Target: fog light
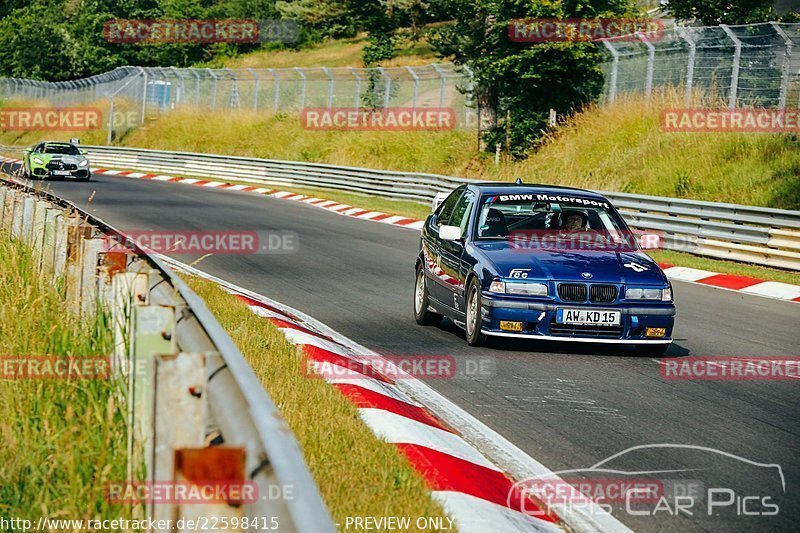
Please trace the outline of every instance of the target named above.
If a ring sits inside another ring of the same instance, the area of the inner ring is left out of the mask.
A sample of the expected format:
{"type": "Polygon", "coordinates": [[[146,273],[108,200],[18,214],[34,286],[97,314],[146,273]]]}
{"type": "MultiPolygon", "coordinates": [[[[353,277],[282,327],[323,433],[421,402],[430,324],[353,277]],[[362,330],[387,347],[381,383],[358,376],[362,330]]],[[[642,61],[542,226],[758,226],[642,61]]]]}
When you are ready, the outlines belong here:
{"type": "Polygon", "coordinates": [[[666,328],[660,328],[646,327],[645,330],[645,337],[653,337],[662,338],[666,336],[666,328]]]}
{"type": "Polygon", "coordinates": [[[523,327],[523,323],[518,321],[500,321],[499,325],[501,330],[510,331],[522,331],[523,327]]]}

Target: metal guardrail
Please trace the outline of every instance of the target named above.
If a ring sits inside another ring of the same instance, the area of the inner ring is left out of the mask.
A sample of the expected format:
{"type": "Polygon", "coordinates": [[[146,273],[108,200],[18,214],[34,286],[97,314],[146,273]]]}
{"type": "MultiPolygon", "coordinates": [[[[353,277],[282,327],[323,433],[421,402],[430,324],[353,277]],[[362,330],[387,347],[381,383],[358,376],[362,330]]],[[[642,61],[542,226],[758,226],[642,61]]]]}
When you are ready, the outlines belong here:
{"type": "MultiPolygon", "coordinates": [[[[664,248],[711,257],[765,265],[783,269],[800,270],[800,211],[604,191],[599,191],[615,204],[633,229],[659,233],[664,248]]],[[[437,193],[450,190],[461,184],[477,181],[434,174],[397,172],[312,163],[186,152],[100,146],[85,146],[93,165],[130,170],[232,180],[264,186],[331,189],[423,203],[429,203],[437,193]]],[[[20,151],[17,147],[0,147],[0,151],[20,151]]]]}
{"type": "MultiPolygon", "coordinates": [[[[94,308],[95,302],[102,302],[112,309],[116,338],[112,367],[126,384],[129,413],[129,433],[138,436],[138,446],[129,440],[129,480],[133,481],[139,464],[147,464],[147,482],[180,481],[177,455],[184,451],[200,452],[200,460],[214,472],[215,453],[222,449],[238,452],[243,462],[242,481],[257,486],[257,499],[235,507],[200,504],[180,510],[193,516],[276,518],[281,531],[336,531],[289,427],[245,359],[202,300],[163,261],[129,243],[125,245],[136,253],[115,251],[108,242],[118,243],[124,234],[65,200],[22,184],[0,181],[0,226],[7,228],[11,235],[28,243],[40,258],[42,269],[66,278],[66,295],[81,313],[94,308]],[[108,266],[116,263],[114,274],[108,266]]],[[[171,501],[163,505],[148,505],[148,517],[156,519],[179,518],[171,501]]]]}

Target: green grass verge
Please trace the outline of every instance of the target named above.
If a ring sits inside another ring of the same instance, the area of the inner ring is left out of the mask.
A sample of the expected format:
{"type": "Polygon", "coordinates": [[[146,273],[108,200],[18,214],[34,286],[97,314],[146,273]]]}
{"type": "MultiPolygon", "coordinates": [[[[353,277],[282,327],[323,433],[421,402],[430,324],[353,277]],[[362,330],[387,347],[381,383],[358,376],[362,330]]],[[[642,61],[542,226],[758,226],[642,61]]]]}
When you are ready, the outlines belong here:
{"type": "MultiPolygon", "coordinates": [[[[647,101],[635,98],[621,99],[612,105],[588,109],[560,125],[524,161],[502,160],[497,167],[489,154],[477,154],[477,137],[474,131],[425,132],[333,131],[309,131],[302,127],[298,116],[241,110],[181,110],[165,114],[121,136],[116,142],[121,145],[155,149],[180,150],[325,163],[383,169],[434,173],[489,180],[511,181],[520,176],[526,183],[541,183],[789,209],[800,209],[800,140],[794,135],[746,133],[668,133],[660,130],[660,112],[666,107],[680,107],[672,97],[665,96],[647,101]]],[[[29,145],[43,138],[67,139],[76,135],[86,144],[105,143],[105,130],[86,132],[0,132],[0,143],[29,145]]]]}
{"type": "Polygon", "coordinates": [[[335,521],[341,523],[349,516],[444,516],[441,507],[431,499],[431,494],[424,481],[392,445],[379,440],[361,420],[355,407],[335,389],[322,379],[310,378],[304,373],[304,358],[276,327],[267,320],[252,313],[246,305],[211,282],[190,277],[186,279],[191,287],[207,304],[240,349],[287,421],[298,441],[310,470],[335,521]]]}
{"type": "MultiPolygon", "coordinates": [[[[0,516],[35,520],[45,515],[55,518],[73,519],[124,518],[127,511],[104,501],[103,491],[107,482],[120,482],[126,479],[126,439],[124,409],[115,396],[113,383],[105,379],[65,380],[43,379],[0,379],[0,516]]],[[[111,328],[102,315],[93,320],[79,320],[68,312],[65,299],[53,285],[37,273],[36,260],[24,245],[0,231],[0,336],[0,363],[3,357],[45,356],[96,357],[108,355],[112,347],[111,328]]]]}

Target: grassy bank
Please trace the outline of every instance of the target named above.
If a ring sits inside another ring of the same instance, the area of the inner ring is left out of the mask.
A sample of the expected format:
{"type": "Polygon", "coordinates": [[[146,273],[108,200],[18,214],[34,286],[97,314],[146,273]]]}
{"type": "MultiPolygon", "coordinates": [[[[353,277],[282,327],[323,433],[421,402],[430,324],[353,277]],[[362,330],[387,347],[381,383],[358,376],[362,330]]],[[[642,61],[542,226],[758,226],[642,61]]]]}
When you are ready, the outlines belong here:
{"type": "MultiPolygon", "coordinates": [[[[104,379],[69,380],[59,379],[4,379],[0,377],[0,501],[0,515],[35,520],[44,515],[63,519],[118,518],[125,515],[124,510],[104,502],[103,492],[106,482],[125,480],[126,450],[124,407],[116,402],[111,382],[104,379]]],[[[92,320],[79,320],[69,313],[64,299],[50,283],[36,273],[36,262],[27,248],[0,230],[0,338],[0,359],[10,357],[41,356],[99,357],[109,354],[112,344],[110,329],[102,317],[92,320]]]]}
{"type": "Polygon", "coordinates": [[[378,440],[361,420],[355,407],[325,380],[306,377],[303,368],[303,359],[294,346],[288,343],[281,332],[267,320],[252,313],[244,303],[222,290],[215,284],[191,277],[188,284],[201,296],[240,349],[287,421],[298,441],[310,470],[335,521],[343,524],[346,516],[443,516],[441,508],[430,497],[430,492],[423,480],[397,451],[394,446],[378,440]]]}
{"type": "MultiPolygon", "coordinates": [[[[800,142],[795,136],[772,134],[702,133],[662,133],[659,123],[661,110],[674,104],[671,99],[647,101],[631,99],[580,113],[562,125],[523,161],[505,160],[495,167],[493,157],[476,153],[476,133],[471,131],[431,132],[395,132],[309,131],[302,128],[298,116],[247,111],[176,111],[151,120],[116,140],[117,144],[147,148],[196,151],[452,175],[480,179],[509,181],[521,176],[528,183],[549,183],[589,188],[792,209],[800,209],[800,142]]],[[[105,143],[105,131],[84,132],[0,132],[0,144],[31,144],[43,138],[67,139],[77,135],[85,144],[105,143]]]]}

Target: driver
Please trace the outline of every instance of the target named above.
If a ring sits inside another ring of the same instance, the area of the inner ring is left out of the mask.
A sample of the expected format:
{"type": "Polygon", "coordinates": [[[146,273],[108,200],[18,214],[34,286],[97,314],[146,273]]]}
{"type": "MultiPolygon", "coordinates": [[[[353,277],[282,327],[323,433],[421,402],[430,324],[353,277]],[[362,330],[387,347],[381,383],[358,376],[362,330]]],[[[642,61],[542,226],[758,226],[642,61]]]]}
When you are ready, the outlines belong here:
{"type": "Polygon", "coordinates": [[[587,225],[588,219],[587,215],[580,211],[570,210],[562,212],[562,229],[566,232],[577,232],[585,230],[587,225]]]}

